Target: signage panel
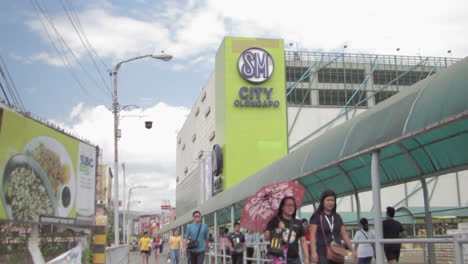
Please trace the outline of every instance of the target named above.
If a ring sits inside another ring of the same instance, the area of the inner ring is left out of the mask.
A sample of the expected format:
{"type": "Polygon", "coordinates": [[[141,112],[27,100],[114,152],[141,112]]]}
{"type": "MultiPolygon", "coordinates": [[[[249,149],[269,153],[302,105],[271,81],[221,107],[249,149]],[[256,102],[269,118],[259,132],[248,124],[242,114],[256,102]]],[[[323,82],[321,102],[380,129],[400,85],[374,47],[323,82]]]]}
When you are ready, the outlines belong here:
{"type": "Polygon", "coordinates": [[[94,220],[94,211],[96,164],[96,147],[60,132],[45,125],[15,112],[3,108],[2,122],[0,126],[0,178],[1,186],[0,219],[27,222],[54,222],[53,218],[56,217],[58,222],[84,225],[93,224],[94,220]]]}

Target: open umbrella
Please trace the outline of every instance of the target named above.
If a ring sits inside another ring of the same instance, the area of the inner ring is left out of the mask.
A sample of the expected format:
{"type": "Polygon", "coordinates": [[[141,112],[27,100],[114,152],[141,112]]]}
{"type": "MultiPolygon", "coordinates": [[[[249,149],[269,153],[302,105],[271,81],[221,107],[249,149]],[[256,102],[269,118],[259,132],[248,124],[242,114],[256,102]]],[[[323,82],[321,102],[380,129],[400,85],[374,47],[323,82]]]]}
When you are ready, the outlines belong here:
{"type": "Polygon", "coordinates": [[[246,203],[244,204],[241,216],[241,226],[253,231],[258,232],[264,231],[269,221],[277,214],[281,200],[285,197],[291,196],[295,199],[297,209],[301,206],[305,191],[305,188],[301,185],[291,181],[284,181],[262,187],[259,191],[247,199],[246,203]]]}

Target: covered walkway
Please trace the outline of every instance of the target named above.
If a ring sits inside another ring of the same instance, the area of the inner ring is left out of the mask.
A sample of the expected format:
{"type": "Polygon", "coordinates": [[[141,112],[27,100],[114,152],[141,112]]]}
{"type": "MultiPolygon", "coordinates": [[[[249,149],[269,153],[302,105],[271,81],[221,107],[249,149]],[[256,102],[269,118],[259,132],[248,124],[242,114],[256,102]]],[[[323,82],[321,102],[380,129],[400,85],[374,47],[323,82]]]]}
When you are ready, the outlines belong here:
{"type": "MultiPolygon", "coordinates": [[[[402,91],[358,116],[342,124],[331,129],[325,134],[317,137],[283,158],[258,172],[237,185],[221,193],[197,208],[205,215],[205,222],[211,226],[227,223],[238,218],[245,199],[265,185],[286,180],[295,180],[307,188],[303,205],[316,203],[322,191],[326,189],[332,189],[340,196],[355,195],[357,207],[357,218],[361,218],[358,192],[372,190],[374,208],[381,208],[380,199],[380,188],[417,180],[421,181],[424,195],[428,237],[432,237],[431,219],[428,202],[428,193],[425,178],[468,169],[468,58],[458,63],[431,76],[402,91]]],[[[375,210],[376,232],[378,263],[383,262],[381,242],[382,232],[380,210],[375,210]]],[[[165,232],[173,228],[183,226],[192,220],[190,211],[181,216],[173,224],[163,227],[160,232],[165,232]]]]}

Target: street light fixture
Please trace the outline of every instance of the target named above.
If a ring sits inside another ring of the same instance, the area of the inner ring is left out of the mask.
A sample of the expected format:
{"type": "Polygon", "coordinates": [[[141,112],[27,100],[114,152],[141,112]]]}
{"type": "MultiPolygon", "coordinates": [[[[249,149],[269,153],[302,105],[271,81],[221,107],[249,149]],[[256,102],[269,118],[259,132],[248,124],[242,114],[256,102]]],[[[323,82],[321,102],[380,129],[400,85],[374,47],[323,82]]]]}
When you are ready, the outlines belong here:
{"type": "MultiPolygon", "coordinates": [[[[150,188],[147,186],[133,186],[135,187],[131,187],[128,192],[127,210],[127,215],[130,211],[131,195],[131,194],[134,189],[136,189],[141,188],[139,189],[150,188]]],[[[123,231],[124,242],[127,242],[129,236],[125,218],[124,216],[123,223],[123,231]]]]}
{"type": "Polygon", "coordinates": [[[118,140],[121,136],[119,128],[119,113],[120,111],[118,102],[117,83],[117,75],[118,71],[122,64],[136,60],[144,58],[150,58],[159,59],[165,61],[170,61],[174,56],[167,54],[160,54],[156,55],[151,54],[147,55],[139,56],[126,60],[122,61],[116,64],[112,73],[114,81],[113,107],[114,121],[114,181],[115,179],[114,188],[114,227],[114,235],[115,245],[120,245],[119,236],[119,208],[118,204],[119,200],[119,195],[118,158],[118,140]]]}

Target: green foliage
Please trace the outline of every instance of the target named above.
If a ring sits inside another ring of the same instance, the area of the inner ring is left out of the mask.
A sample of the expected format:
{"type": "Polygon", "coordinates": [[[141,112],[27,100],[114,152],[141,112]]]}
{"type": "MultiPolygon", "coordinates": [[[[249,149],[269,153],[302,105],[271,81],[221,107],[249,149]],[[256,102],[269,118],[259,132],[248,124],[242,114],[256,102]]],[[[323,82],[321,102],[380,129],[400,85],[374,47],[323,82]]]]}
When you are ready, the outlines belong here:
{"type": "Polygon", "coordinates": [[[82,255],[82,263],[85,264],[93,264],[93,251],[91,249],[88,249],[84,250],[84,251],[82,255]]]}

